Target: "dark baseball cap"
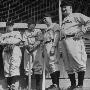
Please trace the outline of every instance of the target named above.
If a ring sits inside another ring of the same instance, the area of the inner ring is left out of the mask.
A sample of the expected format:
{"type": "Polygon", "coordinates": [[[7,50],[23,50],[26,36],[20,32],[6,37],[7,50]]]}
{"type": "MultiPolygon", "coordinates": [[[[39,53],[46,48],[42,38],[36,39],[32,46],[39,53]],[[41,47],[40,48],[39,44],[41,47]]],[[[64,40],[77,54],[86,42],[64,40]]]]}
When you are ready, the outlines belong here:
{"type": "Polygon", "coordinates": [[[34,20],[32,19],[28,19],[27,21],[28,25],[35,24],[36,24],[34,20]]]}
{"type": "Polygon", "coordinates": [[[73,3],[70,1],[63,1],[65,0],[62,1],[60,6],[62,7],[67,6],[73,6],[73,3]]]}
{"type": "Polygon", "coordinates": [[[44,12],[43,17],[51,17],[53,16],[49,13],[45,13],[44,12]]]}
{"type": "Polygon", "coordinates": [[[14,25],[13,21],[9,20],[11,21],[7,21],[6,23],[6,26],[13,26],[14,25]]]}

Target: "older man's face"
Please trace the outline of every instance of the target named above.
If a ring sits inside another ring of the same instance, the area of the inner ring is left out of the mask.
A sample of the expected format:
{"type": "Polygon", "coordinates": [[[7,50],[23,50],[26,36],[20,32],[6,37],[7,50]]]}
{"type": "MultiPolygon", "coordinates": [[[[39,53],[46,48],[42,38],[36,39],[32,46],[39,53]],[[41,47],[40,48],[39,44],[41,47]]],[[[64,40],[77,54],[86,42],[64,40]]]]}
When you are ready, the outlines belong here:
{"type": "Polygon", "coordinates": [[[45,24],[48,24],[52,22],[51,19],[51,17],[44,17],[43,20],[45,24]]]}
{"type": "Polygon", "coordinates": [[[63,6],[62,9],[62,14],[66,16],[70,14],[71,12],[72,14],[72,6],[63,6]]]}

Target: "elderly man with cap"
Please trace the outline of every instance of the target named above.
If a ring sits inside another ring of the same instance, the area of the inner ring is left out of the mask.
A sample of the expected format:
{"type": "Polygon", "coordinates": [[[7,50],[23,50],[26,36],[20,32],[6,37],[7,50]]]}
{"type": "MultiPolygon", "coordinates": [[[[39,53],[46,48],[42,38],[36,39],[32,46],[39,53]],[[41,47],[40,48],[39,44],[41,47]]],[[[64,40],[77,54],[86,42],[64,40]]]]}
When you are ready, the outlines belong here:
{"type": "MultiPolygon", "coordinates": [[[[40,85],[40,79],[42,76],[42,62],[41,64],[42,56],[42,51],[40,47],[41,38],[42,40],[43,38],[42,37],[42,33],[40,29],[35,29],[36,23],[31,19],[29,19],[27,25],[28,28],[26,29],[23,35],[23,41],[25,41],[25,44],[24,42],[26,50],[25,51],[26,53],[24,57],[25,57],[24,60],[25,58],[24,63],[25,72],[26,76],[30,74],[32,75],[33,73],[35,75],[36,81],[36,88],[37,90],[41,90],[40,85]],[[29,68],[30,70],[29,66],[30,68],[31,66],[31,73],[29,73],[29,68]]],[[[29,81],[27,76],[27,83],[29,81]]],[[[31,84],[30,82],[29,84],[31,84]]]]}
{"type": "Polygon", "coordinates": [[[59,86],[59,81],[60,73],[58,59],[59,61],[58,53],[58,49],[59,35],[60,28],[58,24],[57,23],[53,23],[51,18],[50,14],[46,13],[45,12],[43,20],[44,22],[47,26],[46,30],[45,31],[44,38],[44,42],[46,42],[45,47],[44,54],[46,55],[44,55],[46,59],[45,62],[46,60],[46,67],[48,71],[50,74],[52,81],[52,85],[46,89],[51,90],[59,90],[60,89],[59,86]]]}
{"type": "Polygon", "coordinates": [[[0,42],[5,45],[5,47],[2,54],[3,56],[4,70],[4,74],[7,80],[7,85],[8,83],[9,90],[13,90],[11,89],[15,90],[19,90],[19,82],[20,70],[20,66],[22,55],[21,51],[18,45],[22,38],[21,39],[21,35],[19,31],[13,31],[13,22],[12,21],[8,21],[7,23],[6,21],[6,30],[7,32],[3,34],[2,35],[0,38],[0,42]]]}
{"type": "Polygon", "coordinates": [[[76,87],[75,72],[78,74],[78,83],[77,87],[78,87],[82,88],[83,84],[84,77],[86,69],[87,54],[86,53],[85,49],[83,36],[86,32],[88,29],[90,22],[90,18],[80,13],[73,13],[73,9],[72,5],[73,6],[71,2],[62,1],[61,5],[62,9],[62,13],[64,18],[62,23],[61,32],[63,37],[64,35],[64,39],[62,40],[63,56],[65,67],[65,68],[67,72],[71,82],[71,86],[67,89],[70,90],[71,90],[75,88],[76,87]]]}

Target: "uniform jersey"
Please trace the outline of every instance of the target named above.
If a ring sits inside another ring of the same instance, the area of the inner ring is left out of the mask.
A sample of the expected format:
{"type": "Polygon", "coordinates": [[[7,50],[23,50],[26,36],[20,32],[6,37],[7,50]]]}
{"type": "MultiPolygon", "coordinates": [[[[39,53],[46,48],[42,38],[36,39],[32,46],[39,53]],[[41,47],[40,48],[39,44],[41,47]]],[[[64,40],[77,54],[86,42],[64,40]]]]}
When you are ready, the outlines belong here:
{"type": "Polygon", "coordinates": [[[34,31],[30,32],[25,32],[23,35],[23,41],[25,41],[26,45],[34,45],[37,40],[36,37],[37,37],[39,33],[41,33],[40,29],[35,29],[34,31]]]}
{"type": "Polygon", "coordinates": [[[13,32],[6,33],[1,35],[0,39],[1,43],[14,44],[16,44],[22,40],[22,39],[21,35],[19,31],[11,31],[13,32]]]}
{"type": "MultiPolygon", "coordinates": [[[[34,49],[32,53],[30,53],[28,51],[26,48],[25,53],[24,53],[24,68],[26,72],[26,76],[28,74],[28,71],[29,71],[29,62],[31,60],[32,63],[31,63],[31,69],[33,68],[34,69],[34,73],[41,74],[42,73],[42,69],[41,69],[42,68],[40,63],[42,55],[40,48],[36,48],[35,50],[34,49]],[[29,54],[28,53],[29,53],[29,54]]],[[[28,45],[29,47],[32,47],[34,46],[41,43],[40,42],[38,38],[41,33],[41,30],[40,29],[34,29],[32,32],[29,32],[27,31],[23,34],[23,41],[25,41],[25,45],[28,45]]]]}
{"type": "Polygon", "coordinates": [[[46,29],[46,34],[45,32],[44,39],[45,41],[49,41],[54,40],[55,36],[55,32],[60,30],[60,28],[58,24],[54,23],[52,25],[46,29]]]}
{"type": "Polygon", "coordinates": [[[71,14],[64,19],[62,23],[62,32],[67,35],[70,35],[78,33],[80,31],[84,32],[85,33],[86,32],[88,28],[87,27],[90,22],[90,18],[80,13],[73,13],[71,14]],[[84,26],[83,30],[82,27],[82,26],[84,26]]]}
{"type": "MultiPolygon", "coordinates": [[[[68,74],[71,74],[75,72],[75,71],[77,72],[81,71],[85,71],[86,69],[87,54],[86,53],[84,43],[82,38],[77,39],[79,40],[74,40],[74,36],[70,36],[72,37],[65,37],[67,38],[63,40],[62,43],[63,58],[64,60],[65,68],[68,74]]],[[[87,31],[90,23],[90,18],[80,13],[73,13],[71,14],[65,18],[64,19],[62,25],[62,33],[66,35],[74,35],[80,32],[83,32],[83,34],[87,31]]]]}

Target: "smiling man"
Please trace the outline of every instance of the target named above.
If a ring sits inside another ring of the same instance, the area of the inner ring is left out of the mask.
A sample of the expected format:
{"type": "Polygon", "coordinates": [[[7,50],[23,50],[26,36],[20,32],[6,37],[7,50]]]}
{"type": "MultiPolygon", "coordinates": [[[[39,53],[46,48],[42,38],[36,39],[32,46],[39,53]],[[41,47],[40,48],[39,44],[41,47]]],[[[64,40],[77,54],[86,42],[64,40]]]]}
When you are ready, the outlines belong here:
{"type": "Polygon", "coordinates": [[[88,29],[90,22],[90,18],[80,13],[73,13],[73,7],[72,2],[70,2],[62,1],[61,8],[62,6],[62,13],[64,18],[63,20],[61,30],[62,28],[61,32],[64,37],[65,35],[65,39],[62,40],[63,56],[65,67],[65,68],[67,72],[71,82],[71,86],[67,89],[69,90],[73,90],[72,89],[76,88],[75,72],[79,73],[78,74],[78,83],[77,87],[83,87],[83,82],[86,69],[87,54],[86,53],[84,44],[83,40],[83,36],[88,29]]]}

